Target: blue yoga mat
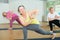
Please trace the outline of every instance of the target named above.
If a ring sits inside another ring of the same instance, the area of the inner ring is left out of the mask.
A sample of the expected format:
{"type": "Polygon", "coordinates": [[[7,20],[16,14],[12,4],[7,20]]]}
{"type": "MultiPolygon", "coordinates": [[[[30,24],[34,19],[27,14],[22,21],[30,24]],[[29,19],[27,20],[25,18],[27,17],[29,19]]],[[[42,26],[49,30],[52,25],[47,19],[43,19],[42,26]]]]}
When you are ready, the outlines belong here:
{"type": "MultiPolygon", "coordinates": [[[[27,39],[30,40],[53,40],[50,38],[35,38],[33,39],[27,39]]],[[[56,37],[58,38],[52,39],[55,40],[60,40],[60,37],[56,37]]],[[[22,39],[14,39],[17,40],[24,40],[22,39]]]]}
{"type": "MultiPolygon", "coordinates": [[[[12,30],[19,30],[24,28],[12,28],[12,30]]],[[[0,30],[8,30],[8,28],[0,28],[0,30]]]]}
{"type": "MultiPolygon", "coordinates": [[[[24,28],[22,28],[12,28],[12,30],[20,30],[24,28]]],[[[54,33],[60,33],[60,30],[54,30],[54,33]]],[[[8,30],[8,28],[0,28],[0,30],[8,30]]]]}

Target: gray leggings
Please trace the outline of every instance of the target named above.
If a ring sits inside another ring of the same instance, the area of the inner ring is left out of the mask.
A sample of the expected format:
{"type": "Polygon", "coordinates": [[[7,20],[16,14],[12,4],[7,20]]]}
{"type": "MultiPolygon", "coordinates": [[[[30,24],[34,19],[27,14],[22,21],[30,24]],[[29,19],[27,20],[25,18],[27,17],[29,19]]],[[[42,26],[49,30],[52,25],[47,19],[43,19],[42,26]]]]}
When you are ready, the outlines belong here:
{"type": "Polygon", "coordinates": [[[24,40],[27,40],[27,30],[31,30],[36,32],[40,34],[47,35],[52,35],[53,33],[46,31],[41,28],[39,24],[31,24],[27,26],[24,26],[23,28],[24,40]],[[40,28],[39,29],[39,27],[40,27],[40,28]]]}

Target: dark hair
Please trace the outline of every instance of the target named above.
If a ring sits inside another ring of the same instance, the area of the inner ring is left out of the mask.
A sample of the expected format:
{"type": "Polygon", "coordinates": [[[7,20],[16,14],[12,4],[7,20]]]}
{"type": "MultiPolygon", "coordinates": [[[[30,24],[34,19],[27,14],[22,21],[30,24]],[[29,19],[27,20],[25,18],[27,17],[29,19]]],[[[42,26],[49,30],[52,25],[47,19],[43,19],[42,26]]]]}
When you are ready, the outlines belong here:
{"type": "Polygon", "coordinates": [[[7,12],[3,12],[2,15],[4,17],[5,17],[7,16],[3,14],[7,12]]]}
{"type": "Polygon", "coordinates": [[[50,7],[49,10],[50,10],[54,7],[50,7]]]}
{"type": "Polygon", "coordinates": [[[18,8],[18,13],[19,11],[20,13],[19,8],[22,7],[25,9],[24,5],[20,5],[18,8]]]}

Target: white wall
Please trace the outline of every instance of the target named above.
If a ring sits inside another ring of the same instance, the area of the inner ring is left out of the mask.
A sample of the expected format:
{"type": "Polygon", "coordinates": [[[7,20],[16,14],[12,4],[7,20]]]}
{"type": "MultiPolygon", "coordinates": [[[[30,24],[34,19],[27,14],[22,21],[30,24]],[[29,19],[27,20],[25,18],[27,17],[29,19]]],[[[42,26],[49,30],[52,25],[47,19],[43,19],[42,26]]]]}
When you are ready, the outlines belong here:
{"type": "Polygon", "coordinates": [[[41,21],[42,21],[42,17],[44,13],[44,1],[36,0],[26,0],[28,1],[24,0],[11,0],[13,1],[9,0],[10,2],[10,10],[12,10],[17,13],[18,13],[17,10],[18,6],[22,4],[23,5],[26,7],[26,10],[39,9],[39,13],[37,17],[38,20],[41,21]]]}
{"type": "Polygon", "coordinates": [[[2,12],[7,11],[9,9],[9,5],[6,3],[0,3],[0,23],[8,23],[9,21],[5,18],[2,16],[2,12]]]}
{"type": "Polygon", "coordinates": [[[44,9],[45,11],[44,7],[45,9],[45,3],[44,2],[46,1],[36,0],[26,0],[28,1],[24,0],[9,0],[9,4],[5,3],[0,3],[0,23],[9,23],[9,21],[5,18],[2,16],[2,13],[3,11],[12,10],[16,13],[18,14],[17,9],[19,5],[24,5],[26,8],[26,10],[39,9],[39,13],[37,17],[38,20],[41,21],[42,21],[42,16],[45,16],[43,14],[45,13],[44,9]]]}

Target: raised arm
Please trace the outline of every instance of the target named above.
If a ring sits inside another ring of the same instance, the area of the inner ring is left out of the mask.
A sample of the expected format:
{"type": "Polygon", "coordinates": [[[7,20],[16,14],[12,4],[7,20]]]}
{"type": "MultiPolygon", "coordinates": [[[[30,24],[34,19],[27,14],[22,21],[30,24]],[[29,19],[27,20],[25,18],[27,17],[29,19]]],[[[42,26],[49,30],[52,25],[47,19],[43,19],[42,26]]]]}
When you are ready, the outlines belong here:
{"type": "Polygon", "coordinates": [[[31,19],[32,18],[33,18],[37,16],[39,10],[36,9],[28,12],[31,19]]]}

